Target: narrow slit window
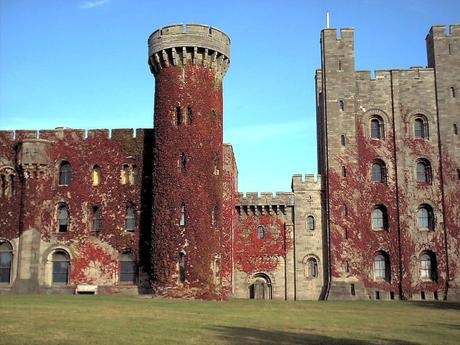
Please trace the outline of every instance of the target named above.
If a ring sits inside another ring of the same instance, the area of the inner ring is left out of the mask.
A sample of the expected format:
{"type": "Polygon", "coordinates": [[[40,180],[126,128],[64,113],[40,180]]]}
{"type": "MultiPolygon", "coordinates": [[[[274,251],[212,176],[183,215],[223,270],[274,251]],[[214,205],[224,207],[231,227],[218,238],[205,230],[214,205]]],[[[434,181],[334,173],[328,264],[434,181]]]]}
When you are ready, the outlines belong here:
{"type": "Polygon", "coordinates": [[[342,71],[342,60],[339,59],[338,62],[338,70],[341,71],[342,71]]]}
{"type": "Polygon", "coordinates": [[[342,173],[342,177],[346,177],[347,175],[346,167],[344,166],[343,165],[341,169],[342,173]]]}
{"type": "Polygon", "coordinates": [[[101,212],[99,207],[97,206],[93,206],[93,219],[92,230],[95,232],[99,232],[101,227],[101,212]]]}
{"type": "Polygon", "coordinates": [[[263,225],[259,225],[258,227],[257,236],[260,239],[264,239],[265,237],[265,227],[263,225]]]}
{"type": "Polygon", "coordinates": [[[121,172],[121,184],[125,185],[126,184],[128,183],[129,179],[129,166],[126,164],[125,163],[122,167],[121,172]]]}
{"type": "Polygon", "coordinates": [[[339,110],[343,112],[344,110],[344,102],[343,100],[339,100],[339,110]]]}
{"type": "Polygon", "coordinates": [[[187,109],[187,120],[189,125],[191,125],[193,121],[193,112],[191,107],[189,106],[187,109]]]}
{"type": "Polygon", "coordinates": [[[454,98],[456,97],[456,92],[454,87],[450,87],[451,97],[454,98]]]}
{"type": "Polygon", "coordinates": [[[180,221],[179,224],[181,226],[185,226],[186,224],[186,207],[184,202],[183,204],[182,202],[181,207],[180,221]]]}
{"type": "Polygon", "coordinates": [[[179,126],[181,125],[183,121],[182,116],[182,111],[180,106],[177,106],[176,109],[175,113],[176,119],[176,125],[179,126]]]}
{"type": "Polygon", "coordinates": [[[60,205],[58,208],[58,224],[59,222],[58,231],[61,232],[66,232],[68,231],[69,223],[69,214],[67,205],[60,205]]]}
{"type": "Polygon", "coordinates": [[[5,175],[1,175],[1,191],[0,196],[2,197],[6,196],[7,186],[6,177],[5,175]]]}
{"type": "Polygon", "coordinates": [[[185,153],[181,153],[180,158],[180,165],[181,173],[184,174],[187,172],[187,155],[186,157],[185,153]]]}
{"type": "Polygon", "coordinates": [[[134,207],[133,206],[129,206],[126,210],[125,221],[125,229],[128,231],[134,231],[136,228],[136,212],[134,207]]]}
{"type": "Polygon", "coordinates": [[[97,186],[100,184],[101,180],[101,170],[99,166],[97,165],[96,164],[93,168],[92,173],[92,184],[93,186],[97,186]]]}
{"type": "Polygon", "coordinates": [[[71,181],[71,166],[68,162],[64,161],[63,161],[60,166],[59,175],[59,185],[70,185],[71,181]]]}
{"type": "Polygon", "coordinates": [[[344,134],[342,134],[340,138],[341,142],[341,145],[344,146],[346,145],[346,138],[344,134]]]}
{"type": "Polygon", "coordinates": [[[178,264],[179,272],[179,282],[183,284],[184,282],[185,284],[186,276],[186,262],[185,253],[181,252],[179,254],[178,264]]]}
{"type": "Polygon", "coordinates": [[[453,126],[453,131],[454,135],[458,135],[458,129],[457,124],[454,123],[453,126]]]}

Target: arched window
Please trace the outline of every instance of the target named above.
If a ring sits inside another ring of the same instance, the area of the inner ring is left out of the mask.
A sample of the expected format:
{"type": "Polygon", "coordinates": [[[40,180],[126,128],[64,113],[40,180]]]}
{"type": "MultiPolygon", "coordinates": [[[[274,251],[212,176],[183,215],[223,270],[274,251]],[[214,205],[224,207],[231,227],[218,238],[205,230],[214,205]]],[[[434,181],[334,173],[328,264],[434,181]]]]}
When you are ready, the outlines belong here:
{"type": "Polygon", "coordinates": [[[133,255],[130,251],[126,251],[121,255],[120,260],[120,283],[131,284],[136,284],[137,274],[137,267],[136,262],[133,255]]]}
{"type": "Polygon", "coordinates": [[[387,179],[387,172],[385,163],[381,160],[379,159],[375,159],[372,165],[372,181],[376,182],[385,183],[386,183],[387,179]]]}
{"type": "Polygon", "coordinates": [[[128,183],[129,181],[129,165],[127,164],[123,164],[125,165],[122,165],[121,173],[121,177],[120,181],[123,185],[128,183]]]}
{"type": "Polygon", "coordinates": [[[187,109],[187,117],[188,125],[191,125],[193,121],[193,112],[191,107],[189,106],[187,109]]]}
{"type": "Polygon", "coordinates": [[[58,221],[59,225],[58,230],[60,232],[67,232],[69,227],[69,215],[68,208],[66,204],[62,204],[58,206],[58,221]]]}
{"type": "Polygon", "coordinates": [[[388,282],[390,281],[390,262],[389,257],[386,253],[382,252],[379,252],[377,256],[375,257],[374,262],[374,279],[377,280],[384,280],[388,282]]]}
{"type": "Polygon", "coordinates": [[[68,284],[69,280],[70,259],[68,253],[62,250],[57,250],[59,251],[54,252],[52,258],[53,267],[52,268],[52,284],[68,284]]]}
{"type": "Polygon", "coordinates": [[[373,116],[370,123],[371,127],[371,138],[374,139],[383,139],[384,137],[384,123],[383,119],[379,116],[375,115],[376,116],[373,116]]]}
{"type": "Polygon", "coordinates": [[[96,232],[99,232],[101,227],[101,212],[99,207],[97,206],[93,206],[93,217],[92,230],[96,232]]]}
{"type": "Polygon", "coordinates": [[[431,280],[436,281],[437,279],[437,266],[436,257],[434,253],[432,252],[425,252],[421,255],[420,260],[420,278],[424,280],[431,280]]]}
{"type": "Polygon", "coordinates": [[[92,173],[92,184],[93,186],[97,186],[100,184],[101,180],[101,170],[99,166],[97,165],[96,164],[93,168],[92,173]]]}
{"type": "Polygon", "coordinates": [[[186,275],[186,260],[185,253],[181,252],[180,251],[178,260],[179,278],[179,282],[181,283],[185,283],[186,275]]]}
{"type": "Polygon", "coordinates": [[[315,221],[314,217],[310,215],[310,216],[307,217],[307,230],[313,231],[314,229],[315,231],[315,221]]]}
{"type": "Polygon", "coordinates": [[[429,128],[427,119],[424,116],[420,115],[414,119],[414,128],[415,138],[428,139],[429,135],[429,128]]]}
{"type": "Polygon", "coordinates": [[[62,161],[64,162],[61,162],[59,173],[59,185],[70,185],[71,181],[71,164],[66,161],[62,161]]]}
{"type": "Polygon", "coordinates": [[[419,207],[418,212],[418,228],[433,230],[434,228],[434,214],[433,210],[431,206],[426,204],[424,204],[419,207]]]}
{"type": "Polygon", "coordinates": [[[388,217],[386,207],[382,205],[379,205],[375,206],[372,212],[372,228],[375,230],[384,230],[388,228],[388,217]]]}
{"type": "Polygon", "coordinates": [[[416,164],[416,180],[419,182],[423,182],[431,184],[432,176],[432,174],[431,165],[429,161],[425,159],[419,159],[416,164]]]}
{"type": "Polygon", "coordinates": [[[181,153],[180,156],[180,165],[181,173],[184,174],[186,173],[187,169],[187,155],[186,157],[185,153],[181,153]]]}
{"type": "Polygon", "coordinates": [[[130,205],[132,206],[128,206],[126,210],[125,221],[125,229],[128,231],[134,231],[136,228],[136,212],[134,206],[130,205]]]}
{"type": "Polygon", "coordinates": [[[316,259],[314,258],[309,258],[307,261],[307,277],[310,278],[314,278],[318,277],[318,264],[316,259]]]}
{"type": "Polygon", "coordinates": [[[257,237],[260,239],[264,239],[265,237],[265,227],[263,225],[259,225],[258,228],[257,233],[257,237]]]}
{"type": "Polygon", "coordinates": [[[182,203],[181,206],[181,211],[179,225],[181,226],[185,226],[186,224],[186,207],[185,203],[182,203]]]}
{"type": "Polygon", "coordinates": [[[4,283],[9,284],[11,281],[11,273],[13,254],[13,249],[10,243],[8,242],[3,242],[1,243],[0,244],[0,283],[4,283]]]}

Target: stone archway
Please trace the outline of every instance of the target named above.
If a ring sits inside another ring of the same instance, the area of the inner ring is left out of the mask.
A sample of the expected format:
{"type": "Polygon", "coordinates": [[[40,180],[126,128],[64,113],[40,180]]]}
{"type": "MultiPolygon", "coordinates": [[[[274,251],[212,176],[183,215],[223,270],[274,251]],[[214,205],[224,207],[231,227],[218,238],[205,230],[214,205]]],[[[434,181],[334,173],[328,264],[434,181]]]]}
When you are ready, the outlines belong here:
{"type": "Polygon", "coordinates": [[[249,286],[249,299],[272,299],[272,286],[270,278],[267,275],[260,273],[254,275],[252,282],[249,286]]]}

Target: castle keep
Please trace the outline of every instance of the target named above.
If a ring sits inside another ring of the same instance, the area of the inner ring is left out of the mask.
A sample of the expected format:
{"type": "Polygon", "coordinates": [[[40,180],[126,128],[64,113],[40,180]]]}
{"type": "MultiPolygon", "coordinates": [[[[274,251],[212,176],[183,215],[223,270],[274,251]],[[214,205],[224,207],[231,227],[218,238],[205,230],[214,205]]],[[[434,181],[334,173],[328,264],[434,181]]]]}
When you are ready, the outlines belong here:
{"type": "Polygon", "coordinates": [[[104,129],[86,130],[73,129],[0,131],[0,292],[143,294],[151,293],[157,296],[214,299],[232,297],[262,299],[439,299],[460,300],[460,137],[460,25],[432,27],[426,39],[428,66],[370,72],[354,70],[354,29],[326,29],[321,32],[321,68],[316,71],[318,175],[293,175],[291,192],[238,194],[237,167],[231,144],[223,144],[223,82],[230,63],[230,39],[225,33],[209,26],[190,24],[166,26],[154,32],[148,39],[148,62],[155,81],[154,129],[104,129]]]}

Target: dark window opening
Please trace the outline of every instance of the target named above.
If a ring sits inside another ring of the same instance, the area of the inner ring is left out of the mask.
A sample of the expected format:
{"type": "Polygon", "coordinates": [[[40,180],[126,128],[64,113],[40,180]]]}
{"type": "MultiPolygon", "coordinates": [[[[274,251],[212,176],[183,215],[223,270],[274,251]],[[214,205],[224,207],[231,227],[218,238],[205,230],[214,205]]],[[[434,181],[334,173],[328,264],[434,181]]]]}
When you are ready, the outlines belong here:
{"type": "Polygon", "coordinates": [[[191,125],[193,121],[193,112],[191,107],[189,106],[187,109],[187,120],[189,125],[191,125]]]}
{"type": "Polygon", "coordinates": [[[344,146],[346,145],[346,139],[344,134],[342,134],[340,138],[341,142],[341,145],[344,146]]]}
{"type": "Polygon", "coordinates": [[[15,193],[14,175],[10,175],[9,188],[9,195],[14,197],[15,193]]]}
{"type": "Polygon", "coordinates": [[[4,243],[0,243],[0,283],[4,283],[9,284],[11,281],[11,273],[13,254],[13,249],[10,243],[6,242],[2,242],[4,243]]]}
{"type": "Polygon", "coordinates": [[[378,159],[373,162],[372,167],[372,181],[376,182],[385,183],[386,183],[387,179],[387,172],[385,163],[382,160],[378,159]]]}
{"type": "Polygon", "coordinates": [[[421,159],[417,161],[416,166],[416,180],[419,182],[423,182],[431,184],[432,180],[432,172],[431,165],[429,161],[425,159],[421,159]]]}
{"type": "Polygon", "coordinates": [[[176,107],[176,113],[175,111],[176,117],[176,125],[179,126],[183,123],[182,112],[181,107],[179,106],[176,107]]]}
{"type": "Polygon", "coordinates": [[[425,300],[426,298],[424,290],[423,292],[422,290],[420,294],[421,296],[421,300],[425,300]]]}
{"type": "Polygon", "coordinates": [[[434,214],[433,209],[430,205],[424,204],[419,207],[418,212],[418,224],[419,228],[425,229],[434,230],[434,214]]]}
{"type": "Polygon", "coordinates": [[[347,239],[348,239],[348,229],[346,228],[344,228],[344,238],[347,239]]]}
{"type": "Polygon", "coordinates": [[[339,58],[338,63],[338,70],[341,71],[342,69],[342,62],[339,58]]]}
{"type": "Polygon", "coordinates": [[[453,131],[454,135],[458,135],[458,129],[457,124],[453,124],[453,131]]]}
{"type": "Polygon", "coordinates": [[[101,212],[99,207],[97,206],[93,206],[93,223],[92,230],[96,232],[99,232],[101,227],[101,212]]]}
{"type": "Polygon", "coordinates": [[[434,300],[438,300],[439,299],[438,294],[437,290],[436,292],[435,290],[433,293],[433,298],[434,300]]]}
{"type": "Polygon", "coordinates": [[[380,292],[379,291],[375,291],[375,298],[376,300],[380,300],[380,292]]]}
{"type": "Polygon", "coordinates": [[[386,207],[382,205],[379,205],[375,206],[372,212],[371,219],[372,217],[372,228],[375,230],[384,230],[388,229],[388,216],[386,207]]]}
{"type": "Polygon", "coordinates": [[[187,169],[187,155],[186,157],[185,153],[181,153],[180,157],[180,161],[181,173],[184,174],[186,173],[187,169]]]}
{"type": "Polygon", "coordinates": [[[137,266],[133,256],[131,252],[126,252],[121,255],[120,262],[120,281],[121,283],[132,284],[136,284],[137,276],[137,266]]]}
{"type": "Polygon", "coordinates": [[[343,100],[339,100],[339,109],[340,111],[344,111],[344,101],[343,100]]]}
{"type": "Polygon", "coordinates": [[[52,279],[52,283],[57,284],[66,284],[68,283],[70,263],[69,255],[64,251],[56,251],[52,257],[53,264],[52,279]]]}
{"type": "Polygon", "coordinates": [[[453,98],[457,97],[456,96],[455,88],[453,87],[450,88],[451,93],[451,97],[453,98]]]}
{"type": "Polygon", "coordinates": [[[126,210],[125,221],[125,229],[128,231],[134,231],[136,228],[136,211],[134,207],[133,206],[129,206],[126,210]]]}
{"type": "Polygon", "coordinates": [[[70,185],[71,181],[71,166],[68,162],[64,161],[63,161],[60,166],[59,175],[59,185],[70,185]]]}
{"type": "Polygon", "coordinates": [[[350,268],[349,261],[345,261],[345,272],[348,273],[350,272],[350,268]]]}
{"type": "Polygon", "coordinates": [[[58,208],[58,220],[59,224],[58,231],[61,232],[66,232],[68,231],[69,223],[69,214],[67,205],[60,205],[58,208]]]}
{"type": "Polygon", "coordinates": [[[6,179],[5,175],[1,175],[1,194],[0,196],[2,197],[6,196],[6,195],[7,186],[6,179]]]}
{"type": "Polygon", "coordinates": [[[347,175],[346,167],[344,166],[342,166],[341,171],[342,177],[346,177],[347,175]]]}
{"type": "Polygon", "coordinates": [[[371,138],[374,139],[383,139],[384,137],[384,124],[383,119],[379,116],[374,116],[371,120],[371,138]]]}
{"type": "Polygon", "coordinates": [[[185,283],[186,275],[186,266],[185,253],[181,252],[179,254],[178,266],[179,270],[179,282],[181,283],[185,283]]]}
{"type": "Polygon", "coordinates": [[[428,123],[426,119],[421,117],[419,117],[415,119],[414,126],[415,134],[415,138],[426,139],[428,139],[429,135],[429,130],[428,123]]]}
{"type": "Polygon", "coordinates": [[[259,225],[258,227],[257,236],[260,239],[264,239],[265,237],[265,227],[263,225],[259,225]]]}
{"type": "Polygon", "coordinates": [[[457,180],[460,180],[460,169],[457,169],[457,180]]]}
{"type": "Polygon", "coordinates": [[[350,284],[350,292],[351,296],[355,296],[356,294],[355,288],[355,284],[350,284]]]}
{"type": "Polygon", "coordinates": [[[318,277],[318,264],[316,259],[314,258],[309,258],[307,261],[307,277],[311,278],[315,278],[318,277]]]}
{"type": "Polygon", "coordinates": [[[390,299],[393,300],[395,299],[395,296],[394,291],[390,291],[390,299]]]}
{"type": "Polygon", "coordinates": [[[212,211],[211,222],[214,227],[218,225],[217,219],[218,215],[218,210],[217,206],[214,206],[213,210],[212,211]]]}
{"type": "Polygon", "coordinates": [[[307,228],[310,232],[311,231],[315,230],[315,220],[313,216],[308,216],[307,219],[307,228]]]}

